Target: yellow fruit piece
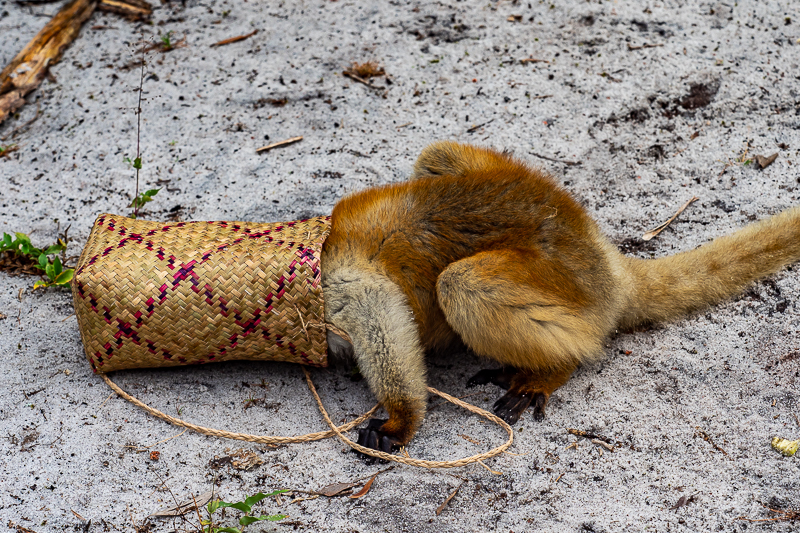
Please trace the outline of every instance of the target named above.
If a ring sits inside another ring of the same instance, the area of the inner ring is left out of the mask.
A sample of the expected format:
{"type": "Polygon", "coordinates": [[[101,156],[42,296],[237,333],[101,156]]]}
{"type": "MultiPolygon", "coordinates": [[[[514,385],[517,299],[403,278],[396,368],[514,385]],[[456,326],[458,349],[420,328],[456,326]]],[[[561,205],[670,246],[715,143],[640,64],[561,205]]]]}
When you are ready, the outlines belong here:
{"type": "Polygon", "coordinates": [[[786,456],[793,456],[797,451],[800,444],[800,440],[791,441],[777,437],[773,437],[772,442],[771,440],[772,447],[781,453],[786,456]]]}

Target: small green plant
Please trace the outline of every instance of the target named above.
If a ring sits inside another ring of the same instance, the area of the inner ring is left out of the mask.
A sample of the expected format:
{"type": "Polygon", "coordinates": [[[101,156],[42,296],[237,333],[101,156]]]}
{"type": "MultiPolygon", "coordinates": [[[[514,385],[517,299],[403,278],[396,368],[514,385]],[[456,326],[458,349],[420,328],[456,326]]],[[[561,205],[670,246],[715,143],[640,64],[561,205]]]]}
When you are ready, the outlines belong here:
{"type": "Polygon", "coordinates": [[[174,45],[171,40],[171,36],[173,32],[170,30],[160,36],[160,40],[162,44],[162,48],[166,51],[172,49],[174,45]]]}
{"type": "Polygon", "coordinates": [[[18,145],[14,144],[10,144],[12,145],[0,146],[0,157],[9,157],[9,154],[19,149],[18,145]]]}
{"type": "Polygon", "coordinates": [[[39,280],[34,285],[33,289],[44,288],[51,286],[68,286],[74,275],[74,269],[70,268],[65,269],[58,255],[66,250],[66,242],[60,238],[56,243],[44,249],[37,248],[31,243],[29,235],[18,232],[13,236],[4,232],[0,247],[0,252],[7,252],[27,258],[32,266],[44,272],[49,280],[39,280]]]}
{"type": "Polygon", "coordinates": [[[130,216],[135,219],[138,214],[138,210],[142,208],[145,204],[153,200],[153,198],[161,189],[152,189],[141,193],[136,197],[128,207],[131,207],[135,209],[135,213],[130,216]]]}
{"type": "Polygon", "coordinates": [[[253,505],[268,497],[276,495],[288,491],[284,490],[277,490],[268,494],[258,493],[249,497],[242,501],[230,503],[219,500],[213,500],[208,503],[206,507],[210,517],[206,520],[202,520],[203,533],[241,533],[244,528],[253,523],[266,520],[271,521],[278,521],[287,517],[287,515],[272,515],[252,516],[251,514],[253,505]],[[240,527],[222,527],[218,526],[213,523],[213,516],[216,511],[222,508],[234,508],[244,513],[244,516],[240,517],[239,522],[240,527]]]}

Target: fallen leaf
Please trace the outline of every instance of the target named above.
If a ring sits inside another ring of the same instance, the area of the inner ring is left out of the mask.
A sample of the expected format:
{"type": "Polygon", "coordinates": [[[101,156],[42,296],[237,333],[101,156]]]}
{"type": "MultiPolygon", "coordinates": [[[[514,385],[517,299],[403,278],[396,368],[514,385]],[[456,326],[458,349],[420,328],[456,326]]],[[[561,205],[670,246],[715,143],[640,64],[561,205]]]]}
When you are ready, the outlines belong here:
{"type": "Polygon", "coordinates": [[[365,495],[370,489],[374,481],[378,474],[377,472],[370,478],[360,491],[350,496],[351,499],[357,499],[365,495]]]}
{"type": "Polygon", "coordinates": [[[687,496],[683,495],[685,496],[681,496],[674,506],[671,507],[671,510],[675,510],[685,505],[687,500],[687,496]]]}
{"type": "Polygon", "coordinates": [[[458,492],[463,484],[463,481],[446,499],[435,511],[436,515],[439,516],[445,508],[458,492]]]}
{"type": "Polygon", "coordinates": [[[158,517],[179,516],[203,506],[210,501],[214,493],[210,491],[194,498],[178,504],[179,505],[162,508],[150,515],[153,517],[158,517]]]}
{"type": "Polygon", "coordinates": [[[692,502],[695,501],[696,494],[688,496],[685,495],[680,497],[676,504],[669,509],[675,510],[692,502]]]}
{"type": "Polygon", "coordinates": [[[767,167],[773,163],[778,157],[778,153],[775,153],[767,157],[760,155],[755,155],[755,159],[759,167],[763,169],[767,167]]]}
{"type": "Polygon", "coordinates": [[[236,469],[245,471],[254,469],[264,463],[263,459],[251,450],[240,449],[230,455],[233,458],[238,458],[231,461],[231,465],[236,469]]]}
{"type": "Polygon", "coordinates": [[[338,495],[343,492],[352,488],[358,484],[356,483],[334,483],[321,488],[315,492],[325,496],[332,497],[338,495]]]}

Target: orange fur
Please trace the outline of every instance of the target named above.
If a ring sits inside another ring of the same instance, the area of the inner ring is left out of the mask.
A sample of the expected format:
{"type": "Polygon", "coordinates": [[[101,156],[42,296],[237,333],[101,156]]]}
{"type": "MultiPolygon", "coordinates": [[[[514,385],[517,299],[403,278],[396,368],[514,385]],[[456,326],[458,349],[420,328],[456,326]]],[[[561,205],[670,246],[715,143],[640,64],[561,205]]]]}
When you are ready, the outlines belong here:
{"type": "Polygon", "coordinates": [[[443,141],[426,148],[418,159],[412,180],[356,193],[341,200],[333,210],[332,229],[323,249],[322,265],[327,317],[337,327],[368,340],[354,344],[356,359],[377,397],[393,409],[383,431],[406,443],[421,422],[424,393],[404,365],[420,366],[424,350],[442,349],[459,339],[477,353],[523,370],[511,389],[544,394],[544,402],[578,365],[601,354],[604,339],[616,327],[669,319],[733,295],[751,281],[800,258],[800,209],[796,208],[693,251],[649,262],[625,257],[603,236],[584,209],[548,176],[501,152],[443,141]],[[375,290],[350,289],[362,275],[402,296],[392,304],[381,300],[375,290]],[[416,346],[403,355],[392,350],[392,345],[416,346]]]}

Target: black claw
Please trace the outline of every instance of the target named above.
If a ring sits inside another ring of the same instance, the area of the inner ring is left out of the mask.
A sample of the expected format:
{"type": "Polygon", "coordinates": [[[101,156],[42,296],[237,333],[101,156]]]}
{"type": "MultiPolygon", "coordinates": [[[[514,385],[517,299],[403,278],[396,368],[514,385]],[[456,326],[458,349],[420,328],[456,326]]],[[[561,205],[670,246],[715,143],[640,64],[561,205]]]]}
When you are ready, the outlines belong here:
{"type": "MultiPolygon", "coordinates": [[[[387,453],[391,453],[394,446],[396,445],[394,440],[389,436],[382,433],[380,429],[386,422],[386,420],[376,419],[370,419],[366,427],[359,429],[357,444],[378,451],[382,451],[387,453]]],[[[369,463],[374,462],[375,458],[366,454],[358,452],[359,457],[363,460],[369,463]]]]}
{"type": "Polygon", "coordinates": [[[532,397],[528,394],[521,394],[507,393],[494,404],[493,409],[496,415],[510,425],[515,424],[519,419],[521,415],[528,407],[531,403],[532,397]]]}
{"type": "Polygon", "coordinates": [[[371,449],[378,450],[379,436],[377,431],[369,431],[367,440],[364,446],[371,449]]]}
{"type": "Polygon", "coordinates": [[[366,446],[366,443],[369,432],[369,430],[364,428],[360,428],[362,429],[359,429],[358,434],[357,444],[361,446],[366,446]]]}
{"type": "Polygon", "coordinates": [[[545,406],[547,402],[547,397],[542,393],[536,393],[534,397],[532,402],[533,406],[533,413],[535,421],[542,421],[545,416],[545,406]]]}

